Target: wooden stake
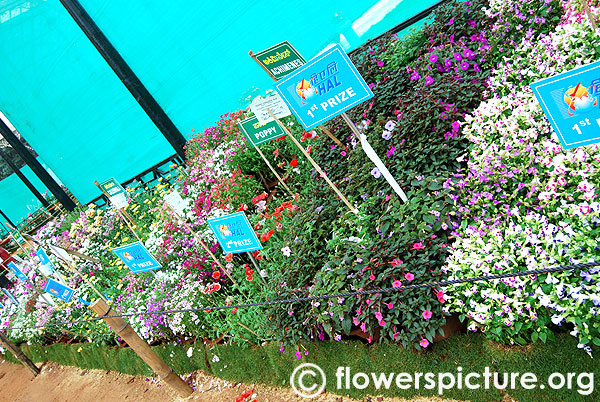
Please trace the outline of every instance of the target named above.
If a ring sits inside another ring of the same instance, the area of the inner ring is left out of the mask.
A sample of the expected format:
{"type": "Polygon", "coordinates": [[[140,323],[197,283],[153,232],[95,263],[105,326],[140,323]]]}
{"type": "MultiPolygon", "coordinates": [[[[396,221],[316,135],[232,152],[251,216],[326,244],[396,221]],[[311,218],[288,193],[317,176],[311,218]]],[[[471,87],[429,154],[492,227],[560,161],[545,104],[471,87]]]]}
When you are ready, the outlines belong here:
{"type": "Polygon", "coordinates": [[[365,135],[361,133],[346,113],[342,113],[341,116],[352,131],[361,143],[363,150],[380,171],[388,183],[404,203],[408,202],[408,198],[395,179],[389,171],[383,162],[375,152],[371,146],[367,141],[365,135]]]}
{"type": "MultiPolygon", "coordinates": [[[[132,226],[137,226],[135,222],[131,216],[125,211],[120,208],[117,208],[118,211],[121,217],[125,222],[134,235],[138,240],[138,241],[142,242],[140,238],[135,231],[132,226]]],[[[104,196],[105,195],[108,198],[110,203],[110,197],[108,193],[102,188],[98,182],[99,181],[94,181],[94,182],[100,190],[104,196]]]]}
{"type": "Polygon", "coordinates": [[[75,266],[68,261],[64,260],[60,257],[58,257],[63,264],[67,266],[70,270],[74,272],[87,284],[88,284],[99,297],[106,302],[107,302],[107,300],[101,293],[93,284],[93,283],[86,278],[75,266]]]}
{"type": "Polygon", "coordinates": [[[279,181],[282,185],[287,191],[292,198],[294,195],[287,185],[286,185],[284,181],[275,170],[262,152],[257,145],[255,145],[250,135],[247,135],[247,138],[265,162],[269,168],[279,181]]]}
{"type": "Polygon", "coordinates": [[[108,305],[104,300],[100,299],[93,303],[90,307],[99,317],[103,317],[103,320],[133,349],[140,358],[142,358],[163,381],[169,385],[182,397],[189,397],[193,392],[191,386],[182,380],[178,375],[173,372],[172,368],[163,361],[150,347],[146,342],[142,340],[139,336],[131,327],[131,326],[120,317],[106,317],[112,309],[108,305]]]}
{"type": "Polygon", "coordinates": [[[284,126],[280,120],[276,118],[274,114],[267,107],[268,112],[272,117],[288,135],[309,161],[317,171],[325,180],[329,185],[336,193],[346,205],[352,213],[358,213],[358,209],[353,206],[344,196],[339,190],[331,181],[320,167],[310,156],[288,129],[284,126]]]}
{"type": "Polygon", "coordinates": [[[586,13],[589,20],[594,31],[594,32],[597,30],[597,26],[595,21],[594,20],[589,7],[587,0],[580,0],[580,2],[582,5],[586,13]]]}
{"type": "Polygon", "coordinates": [[[318,127],[321,131],[325,132],[325,134],[337,144],[341,147],[346,149],[347,147],[348,146],[344,146],[339,139],[332,134],[325,126],[321,125],[318,126],[318,127]]]}
{"type": "Polygon", "coordinates": [[[11,342],[7,336],[0,332],[0,341],[6,349],[7,349],[13,354],[15,358],[30,370],[34,377],[35,377],[40,373],[40,369],[15,345],[11,342]]]}

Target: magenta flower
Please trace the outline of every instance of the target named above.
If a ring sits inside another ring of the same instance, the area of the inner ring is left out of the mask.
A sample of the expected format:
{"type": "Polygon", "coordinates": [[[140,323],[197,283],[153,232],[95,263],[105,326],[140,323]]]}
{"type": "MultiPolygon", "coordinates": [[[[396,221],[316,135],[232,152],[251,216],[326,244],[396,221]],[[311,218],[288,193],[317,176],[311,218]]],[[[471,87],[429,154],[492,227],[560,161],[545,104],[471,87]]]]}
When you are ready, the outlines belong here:
{"type": "Polygon", "coordinates": [[[297,359],[300,360],[301,360],[301,352],[299,351],[297,351],[296,354],[297,359]]]}
{"type": "Polygon", "coordinates": [[[430,85],[434,83],[434,79],[430,76],[426,76],[425,81],[425,85],[430,85]]]}
{"type": "Polygon", "coordinates": [[[384,62],[380,60],[381,61],[377,61],[377,66],[379,67],[383,67],[384,63],[384,62]]]}
{"type": "Polygon", "coordinates": [[[429,341],[426,339],[422,339],[419,343],[420,346],[424,348],[425,348],[429,345],[429,341]]]}
{"type": "Polygon", "coordinates": [[[382,319],[382,314],[381,312],[377,312],[376,311],[375,316],[378,321],[381,321],[382,319]]]}
{"type": "Polygon", "coordinates": [[[442,112],[440,115],[440,117],[443,121],[444,120],[448,119],[448,114],[446,112],[442,112]]]}
{"type": "Polygon", "coordinates": [[[405,275],[405,279],[409,281],[415,280],[414,279],[414,274],[410,273],[406,273],[405,275]]]}
{"type": "Polygon", "coordinates": [[[396,148],[392,146],[386,153],[387,157],[391,157],[394,153],[396,149],[396,148]]]}
{"type": "Polygon", "coordinates": [[[379,324],[382,328],[383,327],[386,325],[386,322],[382,320],[380,322],[379,320],[379,324]]]}
{"type": "Polygon", "coordinates": [[[469,66],[470,66],[468,62],[464,61],[460,63],[460,68],[464,71],[468,70],[469,66]]]}
{"type": "Polygon", "coordinates": [[[424,319],[431,319],[433,314],[432,311],[424,310],[426,311],[423,311],[422,315],[424,319]]]}
{"type": "Polygon", "coordinates": [[[394,282],[393,280],[392,287],[394,288],[398,288],[402,286],[402,285],[401,281],[397,280],[395,280],[394,282]]]}
{"type": "Polygon", "coordinates": [[[462,60],[462,56],[461,54],[457,52],[458,53],[454,53],[454,57],[456,61],[460,61],[462,60]]]}
{"type": "Polygon", "coordinates": [[[432,64],[433,63],[437,62],[438,58],[438,56],[437,55],[432,53],[431,55],[430,53],[429,60],[432,64]]]}
{"type": "Polygon", "coordinates": [[[474,68],[473,66],[475,72],[481,72],[481,71],[480,67],[476,64],[474,64],[474,68]]]}
{"type": "Polygon", "coordinates": [[[417,80],[421,78],[419,74],[416,71],[412,73],[410,77],[410,80],[413,81],[417,80]]]}

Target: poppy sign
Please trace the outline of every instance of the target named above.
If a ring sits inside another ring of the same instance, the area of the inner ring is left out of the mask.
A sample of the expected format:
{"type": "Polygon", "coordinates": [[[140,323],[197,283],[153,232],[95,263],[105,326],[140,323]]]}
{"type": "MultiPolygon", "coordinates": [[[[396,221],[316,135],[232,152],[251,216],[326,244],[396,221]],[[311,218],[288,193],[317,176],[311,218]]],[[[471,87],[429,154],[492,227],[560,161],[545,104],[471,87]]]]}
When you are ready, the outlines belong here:
{"type": "Polygon", "coordinates": [[[225,254],[232,253],[238,253],[263,249],[255,233],[246,216],[243,212],[236,213],[217,218],[207,220],[208,225],[220,244],[225,254]]]}
{"type": "Polygon", "coordinates": [[[142,244],[139,241],[128,245],[115,248],[111,250],[133,273],[139,273],[162,268],[162,267],[158,262],[142,244]]]}
{"type": "Polygon", "coordinates": [[[337,44],[316,56],[304,65],[275,84],[276,89],[307,131],[325,122],[368,99],[374,97],[372,92],[351,61],[341,46],[337,44]]]}
{"type": "Polygon", "coordinates": [[[245,136],[255,146],[272,140],[286,135],[281,127],[273,120],[265,124],[261,123],[256,116],[254,116],[249,118],[245,119],[238,123],[238,125],[245,136]]]}
{"type": "Polygon", "coordinates": [[[530,85],[544,112],[564,148],[568,149],[600,142],[600,60],[588,65],[551,77],[542,80],[530,85]]]}
{"type": "Polygon", "coordinates": [[[8,262],[6,265],[17,278],[21,281],[26,282],[28,279],[26,275],[22,272],[14,262],[8,262]]]}
{"type": "Polygon", "coordinates": [[[66,302],[70,302],[75,292],[75,290],[52,279],[48,279],[44,288],[44,291],[66,302]]]}

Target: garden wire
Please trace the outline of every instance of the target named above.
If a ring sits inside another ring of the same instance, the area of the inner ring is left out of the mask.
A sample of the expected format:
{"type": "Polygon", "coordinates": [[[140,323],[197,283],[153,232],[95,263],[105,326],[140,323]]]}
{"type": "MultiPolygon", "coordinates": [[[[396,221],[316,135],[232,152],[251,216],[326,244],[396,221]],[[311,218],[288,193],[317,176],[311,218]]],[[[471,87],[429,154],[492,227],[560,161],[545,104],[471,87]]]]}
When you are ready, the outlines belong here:
{"type": "Polygon", "coordinates": [[[121,318],[148,315],[166,315],[180,313],[199,312],[203,311],[207,313],[213,311],[230,309],[283,304],[293,304],[293,303],[335,298],[343,298],[368,294],[374,294],[446,286],[450,285],[483,281],[488,281],[507,278],[575,270],[600,266],[600,261],[593,261],[593,262],[573,264],[565,266],[561,266],[517,272],[498,274],[468,278],[454,279],[436,282],[429,282],[405,286],[353,291],[342,293],[310,296],[253,303],[235,304],[223,306],[209,306],[194,308],[165,310],[161,311],[141,311],[130,313],[108,315],[112,309],[112,305],[105,315],[100,316],[83,320],[71,321],[65,321],[35,326],[29,326],[6,328],[8,330],[40,329],[50,327],[59,327],[66,326],[70,327],[74,325],[79,324],[97,321],[107,318],[121,318]]]}

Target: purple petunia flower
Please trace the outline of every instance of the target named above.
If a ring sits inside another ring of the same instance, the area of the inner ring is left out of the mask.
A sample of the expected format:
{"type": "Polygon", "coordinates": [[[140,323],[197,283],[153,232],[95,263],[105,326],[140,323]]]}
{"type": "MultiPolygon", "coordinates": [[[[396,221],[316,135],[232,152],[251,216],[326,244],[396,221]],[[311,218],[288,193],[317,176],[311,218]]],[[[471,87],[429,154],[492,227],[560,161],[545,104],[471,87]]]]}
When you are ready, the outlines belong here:
{"type": "Polygon", "coordinates": [[[461,54],[457,52],[457,53],[454,54],[454,57],[456,61],[460,61],[462,60],[462,56],[461,54]]]}
{"type": "Polygon", "coordinates": [[[381,177],[381,173],[377,167],[375,168],[371,171],[371,173],[375,178],[379,178],[381,177]]]}
{"type": "Polygon", "coordinates": [[[434,79],[432,77],[428,76],[426,76],[425,81],[425,85],[430,85],[434,83],[434,79]]]}
{"type": "Polygon", "coordinates": [[[410,79],[412,81],[417,80],[421,78],[419,74],[416,71],[411,74],[410,79]]]}
{"type": "Polygon", "coordinates": [[[432,53],[431,55],[430,53],[429,60],[432,64],[433,63],[437,62],[438,58],[438,56],[437,55],[432,53]]]}
{"type": "Polygon", "coordinates": [[[382,138],[384,138],[386,140],[390,140],[392,137],[392,133],[390,131],[384,130],[382,134],[382,138]]]}
{"type": "Polygon", "coordinates": [[[470,65],[469,64],[468,62],[464,61],[460,63],[460,68],[464,71],[468,70],[470,65]]]}
{"type": "Polygon", "coordinates": [[[474,68],[473,66],[475,72],[481,72],[481,71],[480,67],[476,64],[474,64],[474,68]]]}

